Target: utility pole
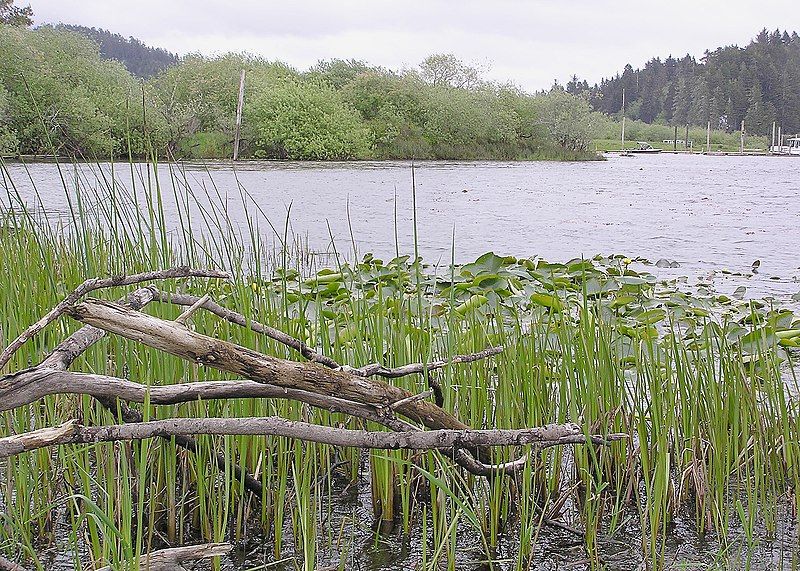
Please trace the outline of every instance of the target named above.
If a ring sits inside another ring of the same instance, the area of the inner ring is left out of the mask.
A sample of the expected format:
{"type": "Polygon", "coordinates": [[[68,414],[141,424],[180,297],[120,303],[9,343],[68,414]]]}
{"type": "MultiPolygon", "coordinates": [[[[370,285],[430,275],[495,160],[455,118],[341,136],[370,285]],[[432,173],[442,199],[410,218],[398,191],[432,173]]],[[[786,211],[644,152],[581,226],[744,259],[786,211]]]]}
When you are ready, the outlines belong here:
{"type": "Polygon", "coordinates": [[[244,99],[245,71],[246,70],[242,69],[240,79],[236,120],[234,145],[233,154],[233,161],[237,161],[239,153],[240,137],[242,119],[242,115],[244,99]]]}
{"type": "Polygon", "coordinates": [[[684,139],[685,150],[689,151],[689,125],[687,122],[685,129],[685,141],[684,139]]]}
{"type": "Polygon", "coordinates": [[[707,125],[707,141],[706,150],[707,154],[710,154],[711,150],[711,122],[709,121],[707,125]]]}
{"type": "Polygon", "coordinates": [[[677,150],[677,134],[678,128],[676,124],[674,128],[673,147],[673,151],[676,152],[677,150]]]}

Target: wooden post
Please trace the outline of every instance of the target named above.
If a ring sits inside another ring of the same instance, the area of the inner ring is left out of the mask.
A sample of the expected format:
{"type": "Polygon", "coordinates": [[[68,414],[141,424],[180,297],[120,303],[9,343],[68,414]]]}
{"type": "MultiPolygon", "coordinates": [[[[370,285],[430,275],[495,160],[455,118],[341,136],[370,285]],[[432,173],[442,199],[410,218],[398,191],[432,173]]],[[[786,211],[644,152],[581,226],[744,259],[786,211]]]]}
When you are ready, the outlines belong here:
{"type": "Polygon", "coordinates": [[[678,128],[677,125],[675,125],[674,130],[673,147],[673,151],[677,151],[677,132],[678,128]]]}
{"type": "Polygon", "coordinates": [[[780,153],[782,149],[781,150],[782,144],[782,130],[780,126],[778,128],[778,135],[777,139],[778,139],[777,143],[778,147],[778,152],[780,153]]]}
{"type": "Polygon", "coordinates": [[[684,142],[685,150],[689,151],[689,125],[687,122],[685,130],[685,138],[684,142]]]}
{"type": "Polygon", "coordinates": [[[707,125],[707,143],[706,150],[707,154],[710,154],[711,150],[711,145],[710,141],[711,135],[711,122],[709,121],[707,125]]]}
{"type": "Polygon", "coordinates": [[[622,153],[625,149],[625,90],[623,87],[622,94],[622,130],[621,141],[622,153]]]}
{"type": "Polygon", "coordinates": [[[240,137],[242,119],[242,115],[244,99],[245,73],[244,68],[241,72],[238,99],[236,119],[235,134],[233,154],[233,161],[237,161],[239,153],[240,137]]]}
{"type": "Polygon", "coordinates": [[[740,138],[740,153],[744,155],[744,149],[745,127],[745,122],[743,119],[741,123],[740,138]]]}
{"type": "Polygon", "coordinates": [[[771,148],[775,146],[776,142],[776,122],[773,122],[772,129],[772,141],[771,148]]]}

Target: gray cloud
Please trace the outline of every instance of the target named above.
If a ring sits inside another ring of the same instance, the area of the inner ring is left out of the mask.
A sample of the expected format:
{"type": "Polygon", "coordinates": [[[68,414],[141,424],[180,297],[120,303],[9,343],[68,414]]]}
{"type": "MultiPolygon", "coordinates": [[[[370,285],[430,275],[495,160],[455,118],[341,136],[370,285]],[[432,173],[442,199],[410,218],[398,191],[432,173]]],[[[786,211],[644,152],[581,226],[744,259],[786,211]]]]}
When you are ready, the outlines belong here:
{"type": "Polygon", "coordinates": [[[762,28],[800,29],[800,11],[795,0],[735,1],[678,0],[669,2],[585,0],[568,1],[479,0],[412,0],[401,2],[386,0],[311,0],[302,2],[242,0],[236,2],[176,0],[30,0],[38,23],[61,22],[100,27],[182,54],[197,51],[210,54],[228,51],[246,51],[286,62],[303,70],[320,59],[335,57],[356,58],[394,69],[415,65],[432,52],[451,52],[466,60],[491,64],[490,79],[510,81],[529,90],[545,89],[556,79],[564,82],[574,73],[593,82],[620,71],[625,64],[642,65],[649,57],[690,53],[700,57],[704,49],[734,43],[745,44],[762,28]]]}

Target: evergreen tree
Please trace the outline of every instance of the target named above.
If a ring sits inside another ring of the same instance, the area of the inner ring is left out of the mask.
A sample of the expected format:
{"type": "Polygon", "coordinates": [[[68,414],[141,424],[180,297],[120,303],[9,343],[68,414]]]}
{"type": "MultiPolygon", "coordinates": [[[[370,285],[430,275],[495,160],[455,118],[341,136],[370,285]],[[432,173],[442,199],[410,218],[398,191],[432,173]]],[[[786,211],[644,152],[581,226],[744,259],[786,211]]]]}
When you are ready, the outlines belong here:
{"type": "Polygon", "coordinates": [[[764,29],[744,48],[725,46],[706,52],[698,62],[688,55],[678,59],[671,56],[662,61],[658,57],[648,61],[641,70],[626,66],[622,74],[602,81],[588,90],[588,99],[595,109],[611,115],[618,115],[621,108],[621,92],[625,89],[627,107],[643,121],[650,123],[683,124],[687,122],[704,126],[710,120],[714,126],[738,130],[742,120],[746,120],[748,132],[765,135],[771,132],[772,121],[777,121],[787,133],[800,130],[800,36],[795,32],[768,31],[764,29]]]}
{"type": "Polygon", "coordinates": [[[33,12],[31,6],[22,7],[14,6],[14,0],[0,0],[0,24],[27,27],[32,25],[33,21],[33,12]]]}

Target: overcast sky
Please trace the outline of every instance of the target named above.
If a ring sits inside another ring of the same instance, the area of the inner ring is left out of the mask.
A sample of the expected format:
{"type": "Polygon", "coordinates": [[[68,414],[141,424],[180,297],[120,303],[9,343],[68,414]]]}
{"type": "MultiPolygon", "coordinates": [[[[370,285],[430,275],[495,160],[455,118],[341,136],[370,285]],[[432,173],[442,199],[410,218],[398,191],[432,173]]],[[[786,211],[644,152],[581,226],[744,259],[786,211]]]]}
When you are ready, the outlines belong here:
{"type": "Polygon", "coordinates": [[[199,51],[207,55],[228,51],[244,51],[284,61],[304,71],[319,59],[354,58],[397,70],[414,66],[432,53],[451,52],[462,60],[488,68],[487,79],[512,82],[530,91],[549,87],[556,78],[563,83],[574,73],[592,83],[621,70],[627,62],[639,67],[652,56],[683,55],[687,53],[700,57],[705,49],[730,44],[745,45],[761,28],[800,30],[800,3],[796,0],[646,0],[613,2],[604,0],[403,0],[213,1],[191,0],[30,0],[37,24],[62,22],[104,28],[180,54],[199,51]]]}

